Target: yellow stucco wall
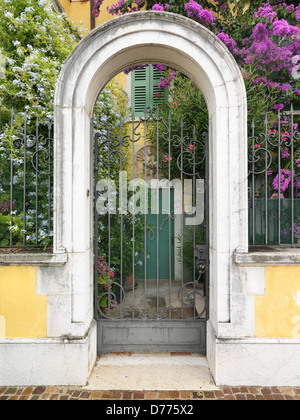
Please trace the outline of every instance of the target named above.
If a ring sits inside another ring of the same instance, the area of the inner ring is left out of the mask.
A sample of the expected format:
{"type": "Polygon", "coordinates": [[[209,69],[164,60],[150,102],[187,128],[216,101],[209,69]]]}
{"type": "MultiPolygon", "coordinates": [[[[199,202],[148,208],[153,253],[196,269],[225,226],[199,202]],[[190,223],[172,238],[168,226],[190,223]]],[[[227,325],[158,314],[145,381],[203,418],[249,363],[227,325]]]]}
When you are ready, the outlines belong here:
{"type": "Polygon", "coordinates": [[[266,267],[266,292],[265,296],[256,296],[255,301],[255,331],[257,337],[282,338],[300,338],[300,267],[296,266],[290,266],[286,267],[266,267]]]}
{"type": "MultiPolygon", "coordinates": [[[[74,23],[78,24],[89,32],[91,29],[91,22],[90,1],[75,1],[71,2],[70,0],[59,0],[67,15],[74,23]]],[[[101,12],[98,18],[95,19],[95,25],[96,27],[105,22],[115,17],[107,12],[107,7],[112,5],[117,2],[114,0],[105,0],[101,7],[101,12]]],[[[119,75],[114,78],[114,81],[120,85],[121,85],[124,90],[126,87],[126,77],[124,73],[120,73],[119,75]]]]}
{"type": "Polygon", "coordinates": [[[36,283],[36,268],[32,267],[0,267],[0,338],[35,338],[47,336],[47,296],[37,296],[36,283]]]}
{"type": "MultiPolygon", "coordinates": [[[[91,17],[90,12],[90,0],[84,1],[77,1],[63,0],[59,0],[66,13],[72,21],[78,23],[82,22],[85,28],[89,30],[91,29],[90,20],[91,17]]],[[[104,0],[104,1],[101,7],[101,11],[99,17],[95,19],[95,26],[98,26],[103,23],[115,17],[107,12],[107,8],[118,2],[115,0],[104,0]]]]}
{"type": "Polygon", "coordinates": [[[85,29],[90,30],[90,3],[89,1],[83,2],[70,2],[70,0],[59,0],[66,13],[71,20],[75,23],[79,24],[85,28],[85,29]]]}

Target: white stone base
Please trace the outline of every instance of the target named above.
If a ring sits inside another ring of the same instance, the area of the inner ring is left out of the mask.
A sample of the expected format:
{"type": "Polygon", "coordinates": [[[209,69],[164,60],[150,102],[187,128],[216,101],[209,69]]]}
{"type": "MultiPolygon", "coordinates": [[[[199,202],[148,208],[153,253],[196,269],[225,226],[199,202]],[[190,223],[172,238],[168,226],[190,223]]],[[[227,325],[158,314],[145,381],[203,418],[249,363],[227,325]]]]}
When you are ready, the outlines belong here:
{"type": "Polygon", "coordinates": [[[229,339],[216,337],[209,323],[208,328],[208,363],[216,383],[219,386],[225,385],[236,386],[264,386],[268,387],[273,386],[300,386],[300,339],[279,339],[257,338],[229,339]]]}
{"type": "Polygon", "coordinates": [[[169,353],[131,353],[130,355],[126,354],[111,354],[103,355],[99,358],[87,385],[84,389],[89,390],[114,390],[141,391],[145,389],[148,391],[164,391],[217,390],[212,377],[208,368],[206,358],[197,354],[183,355],[174,356],[169,353]]]}
{"type": "Polygon", "coordinates": [[[0,386],[19,386],[30,385],[34,386],[43,385],[49,386],[50,385],[70,385],[85,386],[96,361],[96,342],[97,338],[96,323],[97,322],[93,321],[85,337],[80,339],[65,338],[25,339],[0,339],[0,386]]]}

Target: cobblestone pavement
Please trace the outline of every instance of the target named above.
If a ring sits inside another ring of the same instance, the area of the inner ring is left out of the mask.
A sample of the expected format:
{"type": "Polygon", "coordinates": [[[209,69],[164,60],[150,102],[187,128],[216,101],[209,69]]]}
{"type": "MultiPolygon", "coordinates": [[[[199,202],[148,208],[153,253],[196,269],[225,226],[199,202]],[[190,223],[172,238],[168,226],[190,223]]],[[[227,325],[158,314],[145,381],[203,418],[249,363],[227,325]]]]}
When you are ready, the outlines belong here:
{"type": "Polygon", "coordinates": [[[88,391],[79,387],[43,386],[32,387],[28,386],[22,387],[0,387],[0,400],[112,400],[143,401],[152,400],[227,400],[300,400],[300,388],[286,387],[273,387],[269,388],[265,387],[233,387],[225,386],[213,391],[88,391]]]}

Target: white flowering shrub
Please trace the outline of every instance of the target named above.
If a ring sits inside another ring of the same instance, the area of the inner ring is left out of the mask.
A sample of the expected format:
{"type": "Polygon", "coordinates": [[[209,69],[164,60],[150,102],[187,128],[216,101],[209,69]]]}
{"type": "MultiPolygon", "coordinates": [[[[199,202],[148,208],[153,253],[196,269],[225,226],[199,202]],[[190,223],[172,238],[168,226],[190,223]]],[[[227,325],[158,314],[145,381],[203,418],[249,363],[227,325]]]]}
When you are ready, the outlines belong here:
{"type": "MultiPolygon", "coordinates": [[[[53,112],[55,85],[63,64],[84,33],[78,26],[73,24],[65,14],[59,15],[52,8],[51,0],[0,0],[0,101],[1,105],[0,148],[0,218],[0,246],[9,246],[10,232],[13,232],[13,245],[22,245],[25,234],[26,245],[51,245],[52,239],[51,224],[49,220],[49,202],[50,198],[49,185],[53,186],[53,180],[49,178],[49,166],[53,173],[53,149],[40,152],[34,155],[35,149],[30,149],[30,144],[35,140],[37,118],[38,120],[38,132],[44,139],[39,139],[41,149],[45,145],[53,147],[53,141],[44,140],[53,134],[53,112]],[[25,160],[24,141],[24,123],[26,117],[27,151],[25,160]],[[38,157],[38,181],[34,164],[38,157]],[[1,203],[8,203],[5,210],[1,210],[1,203]],[[26,198],[24,194],[24,184],[26,184],[26,198]],[[36,194],[36,181],[38,185],[38,194],[36,194]],[[24,172],[26,162],[26,179],[24,172]],[[11,184],[13,188],[13,196],[11,192],[11,184]],[[38,234],[37,242],[36,230],[38,234]]],[[[121,89],[112,82],[100,94],[95,110],[95,129],[105,135],[109,123],[113,133],[118,133],[118,126],[126,111],[126,99],[121,89]]]]}
{"type": "Polygon", "coordinates": [[[12,107],[19,112],[25,114],[34,114],[42,120],[52,120],[55,83],[64,62],[81,37],[80,29],[69,20],[66,15],[58,15],[53,11],[50,0],[2,0],[0,4],[0,30],[1,36],[0,43],[1,53],[5,56],[6,66],[6,77],[4,81],[0,79],[0,96],[2,103],[8,108],[12,107]]]}

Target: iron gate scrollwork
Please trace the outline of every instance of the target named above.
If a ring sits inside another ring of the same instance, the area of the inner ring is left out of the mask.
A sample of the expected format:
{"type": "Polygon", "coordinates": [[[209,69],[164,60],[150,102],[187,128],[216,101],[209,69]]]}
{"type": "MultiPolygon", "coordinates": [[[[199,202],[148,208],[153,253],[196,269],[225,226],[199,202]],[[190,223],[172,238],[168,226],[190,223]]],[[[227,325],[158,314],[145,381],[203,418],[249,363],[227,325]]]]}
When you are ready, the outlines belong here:
{"type": "MultiPolygon", "coordinates": [[[[208,318],[208,292],[209,270],[208,235],[208,149],[206,132],[199,138],[194,126],[191,137],[181,120],[180,133],[173,133],[171,112],[167,121],[161,116],[158,108],[145,110],[145,117],[133,118],[131,123],[121,123],[117,133],[109,127],[105,131],[95,133],[94,176],[94,222],[95,240],[94,244],[95,258],[94,268],[95,282],[95,314],[100,330],[113,321],[121,328],[131,322],[144,321],[142,326],[166,325],[165,321],[182,322],[205,322],[208,318]]],[[[133,348],[123,343],[122,349],[133,348]]]]}

